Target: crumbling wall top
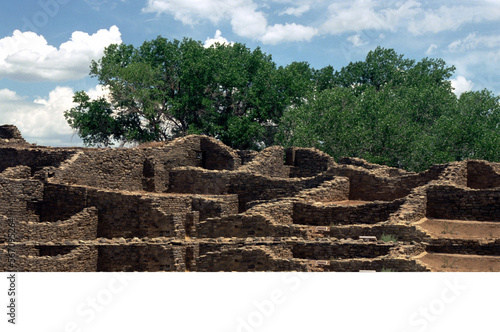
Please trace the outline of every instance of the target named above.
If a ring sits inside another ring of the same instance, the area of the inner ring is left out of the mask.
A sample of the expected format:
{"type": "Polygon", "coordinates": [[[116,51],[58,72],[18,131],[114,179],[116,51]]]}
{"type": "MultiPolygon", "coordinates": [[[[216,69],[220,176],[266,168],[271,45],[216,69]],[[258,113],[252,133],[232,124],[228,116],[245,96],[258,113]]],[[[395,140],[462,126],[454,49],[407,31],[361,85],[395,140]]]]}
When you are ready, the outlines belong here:
{"type": "Polygon", "coordinates": [[[23,139],[21,133],[17,127],[13,125],[3,125],[1,126],[0,127],[0,139],[23,139]]]}

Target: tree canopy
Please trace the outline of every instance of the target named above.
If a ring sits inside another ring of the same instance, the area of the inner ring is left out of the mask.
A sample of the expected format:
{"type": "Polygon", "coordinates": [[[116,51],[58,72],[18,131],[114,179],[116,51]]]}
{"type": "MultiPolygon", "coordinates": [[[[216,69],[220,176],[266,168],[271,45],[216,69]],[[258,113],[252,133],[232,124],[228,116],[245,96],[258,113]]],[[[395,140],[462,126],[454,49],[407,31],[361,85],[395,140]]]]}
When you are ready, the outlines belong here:
{"type": "Polygon", "coordinates": [[[454,66],[448,67],[442,59],[423,59],[418,62],[404,58],[393,50],[380,48],[368,53],[365,61],[351,63],[335,73],[331,88],[320,91],[311,91],[307,97],[307,102],[298,107],[288,109],[282,118],[278,140],[282,145],[316,147],[336,157],[349,156],[359,157],[372,162],[420,172],[433,164],[473,158],[494,160],[500,160],[500,133],[499,98],[488,91],[466,92],[457,98],[449,80],[455,70],[454,66]]]}
{"type": "Polygon", "coordinates": [[[74,100],[78,105],[64,113],[69,123],[88,145],[107,145],[114,141],[131,142],[158,141],[193,133],[210,135],[220,139],[228,145],[239,148],[255,148],[258,143],[271,144],[274,138],[275,127],[287,106],[299,103],[303,94],[310,89],[309,80],[315,72],[307,63],[294,63],[285,67],[277,67],[270,56],[263,53],[259,47],[252,51],[241,44],[216,44],[206,49],[200,42],[189,39],[170,41],[160,36],[154,40],[145,42],[138,48],[131,45],[110,45],[100,60],[92,62],[90,74],[110,90],[110,100],[100,99],[92,100],[82,91],[75,93],[74,100]]]}
{"type": "Polygon", "coordinates": [[[353,62],[337,71],[331,66],[315,70],[306,62],[294,62],[286,66],[278,66],[259,48],[251,50],[242,44],[216,44],[205,49],[201,42],[188,39],[172,41],[159,37],[138,47],[123,44],[109,46],[101,59],[92,62],[90,74],[110,90],[110,97],[92,100],[83,90],[74,94],[74,102],[78,105],[64,113],[68,122],[79,134],[87,145],[109,145],[115,142],[141,142],[166,140],[188,134],[204,134],[216,137],[233,148],[256,149],[275,144],[290,146],[316,147],[337,158],[345,156],[361,157],[371,162],[418,171],[428,168],[432,164],[472,158],[500,161],[500,98],[487,90],[463,93],[457,98],[450,83],[455,67],[449,66],[441,59],[410,60],[392,50],[379,47],[368,53],[364,61],[353,62]]]}

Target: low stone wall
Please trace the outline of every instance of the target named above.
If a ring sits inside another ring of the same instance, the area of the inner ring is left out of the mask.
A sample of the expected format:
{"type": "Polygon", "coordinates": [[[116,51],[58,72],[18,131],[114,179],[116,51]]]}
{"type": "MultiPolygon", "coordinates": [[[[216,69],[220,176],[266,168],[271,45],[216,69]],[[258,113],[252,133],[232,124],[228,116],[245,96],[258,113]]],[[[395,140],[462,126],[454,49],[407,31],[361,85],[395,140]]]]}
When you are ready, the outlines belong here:
{"type": "Polygon", "coordinates": [[[202,153],[202,163],[201,167],[212,170],[237,170],[242,164],[240,156],[236,151],[225,145],[221,142],[211,137],[205,136],[187,136],[193,140],[200,139],[200,150],[202,153]]]}
{"type": "Polygon", "coordinates": [[[500,256],[500,239],[486,243],[478,240],[447,239],[432,239],[426,246],[426,251],[430,252],[439,253],[459,254],[468,255],[479,255],[500,256]]]}
{"type": "Polygon", "coordinates": [[[392,201],[407,196],[413,188],[425,185],[429,182],[438,179],[440,175],[446,167],[446,165],[438,165],[423,173],[410,173],[406,175],[389,177],[385,176],[379,176],[369,171],[353,166],[345,165],[333,168],[330,172],[336,176],[348,177],[350,181],[349,199],[354,200],[358,200],[373,201],[377,200],[386,201],[392,201]]]}
{"type": "Polygon", "coordinates": [[[302,191],[298,193],[296,197],[305,201],[324,202],[330,202],[348,200],[349,198],[349,191],[350,187],[349,183],[349,179],[345,177],[337,177],[330,181],[326,181],[316,188],[308,189],[302,191]]]}
{"type": "Polygon", "coordinates": [[[242,171],[271,177],[288,178],[290,175],[290,167],[284,165],[284,151],[282,147],[278,146],[273,146],[263,150],[250,162],[238,169],[242,171]]]}
{"type": "Polygon", "coordinates": [[[422,264],[414,260],[410,259],[388,258],[378,258],[376,259],[360,259],[338,260],[331,260],[329,265],[324,267],[324,271],[337,272],[357,272],[362,271],[391,272],[430,272],[430,270],[422,264]]]}
{"type": "MultiPolygon", "coordinates": [[[[97,263],[98,253],[96,247],[81,246],[74,249],[68,253],[63,255],[50,256],[39,256],[40,249],[36,249],[33,247],[30,251],[30,255],[24,255],[20,252],[27,250],[16,251],[15,262],[15,266],[11,268],[7,259],[0,260],[0,271],[17,272],[93,272],[97,271],[97,263]],[[37,251],[39,255],[35,255],[37,251]]],[[[7,253],[7,249],[5,247],[0,249],[0,257],[6,257],[7,253]]]]}
{"type": "Polygon", "coordinates": [[[400,209],[390,216],[388,223],[393,224],[398,224],[402,223],[406,225],[409,225],[415,222],[417,222],[426,217],[427,211],[427,186],[423,186],[411,190],[411,193],[405,197],[404,202],[401,206],[400,209]]]}
{"type": "Polygon", "coordinates": [[[197,167],[214,170],[233,170],[239,168],[241,164],[241,160],[236,152],[213,138],[191,135],[174,140],[159,147],[136,148],[130,149],[81,149],[76,157],[63,164],[55,173],[57,181],[64,183],[89,186],[110,189],[136,191],[163,192],[169,184],[168,171],[173,168],[183,166],[197,167]]]}
{"type": "Polygon", "coordinates": [[[339,259],[343,259],[359,257],[372,258],[380,256],[384,256],[388,254],[390,250],[394,245],[393,243],[386,243],[382,244],[378,243],[365,243],[357,241],[345,242],[340,243],[328,241],[322,242],[296,242],[293,246],[292,252],[294,258],[322,260],[339,259]]]}
{"type": "Polygon", "coordinates": [[[291,147],[286,150],[286,160],[285,165],[292,166],[290,172],[290,177],[309,177],[314,176],[329,169],[329,168],[335,164],[334,159],[327,154],[319,150],[311,148],[305,148],[291,147]]]}
{"type": "Polygon", "coordinates": [[[195,211],[199,211],[199,216],[200,220],[204,220],[208,218],[221,217],[227,216],[238,213],[238,199],[237,195],[213,196],[204,196],[196,195],[192,197],[192,209],[195,211]]]}
{"type": "Polygon", "coordinates": [[[294,203],[293,210],[293,223],[298,224],[320,226],[359,224],[373,224],[388,220],[390,215],[399,209],[404,200],[398,200],[391,202],[373,202],[360,205],[349,206],[335,205],[324,205],[320,203],[313,204],[298,202],[294,203]]]}
{"type": "Polygon", "coordinates": [[[338,226],[329,227],[328,231],[322,232],[327,236],[340,239],[359,239],[360,236],[374,236],[380,240],[383,234],[393,236],[399,241],[403,241],[407,242],[414,241],[424,241],[430,239],[430,236],[424,231],[416,226],[400,225],[381,224],[379,225],[360,225],[338,226]]]}
{"type": "Polygon", "coordinates": [[[0,174],[1,177],[15,179],[29,179],[31,176],[31,168],[27,166],[21,165],[22,166],[10,167],[6,169],[2,172],[0,174]]]}
{"type": "Polygon", "coordinates": [[[0,214],[10,218],[15,218],[16,220],[29,221],[38,221],[39,217],[36,213],[36,202],[42,201],[43,197],[43,183],[37,181],[25,179],[8,179],[0,176],[0,214]]]}
{"type": "Polygon", "coordinates": [[[305,189],[316,187],[325,181],[332,179],[326,176],[322,177],[296,179],[272,178],[245,172],[213,171],[190,167],[182,167],[174,169],[170,173],[170,183],[169,192],[176,193],[202,194],[211,195],[237,194],[239,198],[239,212],[245,211],[247,202],[263,200],[271,200],[276,198],[293,196],[301,191],[305,189]]]}
{"type": "Polygon", "coordinates": [[[434,185],[427,188],[427,217],[439,219],[471,220],[482,221],[500,221],[500,189],[470,190],[458,187],[434,185]]]}
{"type": "Polygon", "coordinates": [[[0,172],[1,172],[8,168],[22,165],[30,167],[32,174],[46,167],[58,167],[66,160],[70,159],[75,154],[77,150],[73,149],[66,149],[62,148],[58,149],[28,148],[0,148],[0,172]]]}
{"type": "Polygon", "coordinates": [[[352,157],[343,157],[338,160],[338,164],[345,165],[350,165],[360,167],[368,170],[375,171],[377,175],[382,176],[393,177],[400,176],[408,174],[414,174],[414,173],[406,171],[402,169],[381,165],[370,163],[363,159],[352,157]]]}
{"type": "Polygon", "coordinates": [[[267,217],[271,221],[275,223],[284,224],[293,224],[292,213],[293,215],[293,205],[295,200],[291,199],[281,199],[283,200],[278,200],[267,203],[258,204],[247,210],[247,214],[257,215],[261,215],[267,217]]]}
{"type": "Polygon", "coordinates": [[[231,271],[243,272],[254,271],[307,271],[307,264],[301,263],[299,260],[282,258],[277,257],[265,247],[251,246],[243,248],[227,249],[217,252],[213,252],[200,256],[197,262],[197,271],[204,272],[231,271]]]}
{"type": "Polygon", "coordinates": [[[468,177],[467,166],[467,162],[453,162],[448,164],[448,165],[444,170],[437,180],[441,181],[445,181],[444,182],[459,186],[467,186],[468,177]]]}
{"type": "Polygon", "coordinates": [[[263,216],[257,215],[250,215],[236,214],[238,215],[233,215],[222,218],[211,218],[201,222],[197,227],[197,237],[202,238],[234,237],[242,238],[251,237],[262,237],[270,234],[270,227],[272,226],[268,219],[263,216]]]}
{"type": "Polygon", "coordinates": [[[173,236],[185,234],[184,225],[192,210],[192,197],[181,195],[161,195],[151,194],[147,195],[110,191],[84,187],[53,184],[47,184],[43,201],[40,207],[42,221],[50,221],[63,220],[87,207],[96,207],[98,212],[98,237],[126,237],[124,238],[143,236],[151,237],[158,236],[173,236]]]}
{"type": "Polygon", "coordinates": [[[240,158],[242,167],[243,166],[246,165],[252,162],[259,154],[259,152],[258,151],[250,150],[236,150],[236,152],[240,158]]]}
{"type": "Polygon", "coordinates": [[[157,271],[185,271],[185,265],[184,259],[185,253],[185,248],[180,245],[176,246],[163,244],[129,244],[127,245],[99,245],[98,250],[98,260],[96,270],[100,272],[108,272],[123,271],[127,272],[138,271],[148,271],[152,272],[157,271]]]}
{"type": "Polygon", "coordinates": [[[27,222],[13,218],[11,220],[13,226],[9,224],[8,218],[0,216],[0,243],[8,241],[8,233],[10,229],[14,229],[16,234],[16,241],[52,241],[75,240],[95,240],[97,236],[97,223],[98,225],[97,209],[93,207],[84,209],[67,220],[55,222],[27,222]]]}

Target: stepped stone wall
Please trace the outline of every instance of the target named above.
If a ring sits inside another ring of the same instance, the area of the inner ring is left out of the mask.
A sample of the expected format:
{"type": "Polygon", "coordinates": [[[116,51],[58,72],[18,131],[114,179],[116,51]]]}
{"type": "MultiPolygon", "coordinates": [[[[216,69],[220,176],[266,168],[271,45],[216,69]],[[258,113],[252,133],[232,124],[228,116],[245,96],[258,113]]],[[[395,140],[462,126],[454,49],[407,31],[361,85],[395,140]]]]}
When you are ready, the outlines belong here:
{"type": "Polygon", "coordinates": [[[5,271],[355,271],[363,270],[390,271],[433,271],[434,267],[422,263],[421,258],[427,253],[498,256],[500,239],[493,234],[487,238],[450,238],[445,234],[428,229],[422,221],[431,218],[490,225],[500,221],[500,163],[472,160],[433,166],[427,172],[415,173],[370,163],[357,158],[343,158],[337,161],[317,149],[270,147],[259,152],[234,150],[211,138],[193,135],[148,147],[106,149],[41,147],[27,143],[14,126],[0,126],[0,270],[5,271]]]}

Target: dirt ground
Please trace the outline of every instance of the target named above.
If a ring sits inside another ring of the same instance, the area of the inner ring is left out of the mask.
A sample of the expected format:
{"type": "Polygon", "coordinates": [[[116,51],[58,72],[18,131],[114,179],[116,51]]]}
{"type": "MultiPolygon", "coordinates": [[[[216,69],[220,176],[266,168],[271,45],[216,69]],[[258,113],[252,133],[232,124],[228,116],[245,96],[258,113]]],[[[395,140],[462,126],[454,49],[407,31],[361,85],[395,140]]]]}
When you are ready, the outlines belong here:
{"type": "Polygon", "coordinates": [[[482,239],[486,240],[495,239],[500,237],[500,222],[471,221],[453,220],[431,219],[426,218],[416,224],[423,228],[432,236],[438,238],[465,239],[482,239]]]}
{"type": "Polygon", "coordinates": [[[500,257],[494,256],[464,255],[456,254],[426,253],[417,259],[417,260],[425,264],[430,268],[432,272],[500,272],[500,257]]]}

